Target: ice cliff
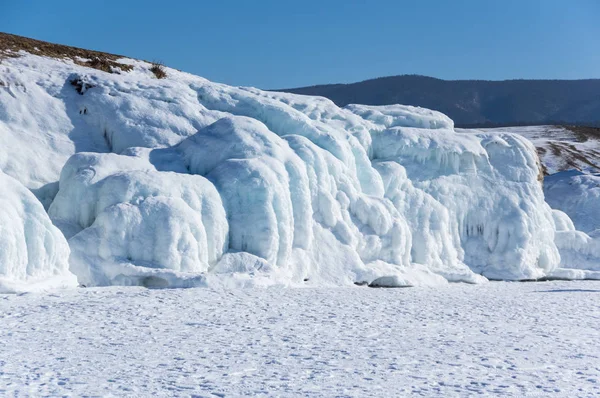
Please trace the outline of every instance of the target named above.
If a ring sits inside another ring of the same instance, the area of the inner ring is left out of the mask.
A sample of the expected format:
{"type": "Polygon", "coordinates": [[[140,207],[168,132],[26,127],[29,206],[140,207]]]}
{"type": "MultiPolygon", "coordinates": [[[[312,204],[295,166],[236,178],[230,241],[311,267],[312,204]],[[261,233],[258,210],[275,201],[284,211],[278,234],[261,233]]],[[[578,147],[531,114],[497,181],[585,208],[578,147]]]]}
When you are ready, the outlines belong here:
{"type": "Polygon", "coordinates": [[[12,283],[64,276],[63,281],[74,283],[65,264],[84,286],[120,284],[165,287],[203,286],[208,284],[243,285],[338,285],[411,286],[461,281],[475,283],[489,279],[528,280],[555,275],[581,277],[563,269],[561,254],[578,249],[576,243],[555,238],[567,227],[557,227],[559,217],[546,203],[539,179],[539,161],[532,143],[514,134],[456,134],[451,119],[435,111],[400,105],[377,107],[355,105],[339,108],[327,99],[228,86],[168,68],[166,79],[156,79],[145,62],[126,59],[118,60],[134,69],[108,73],[75,64],[73,60],[49,58],[24,53],[4,59],[0,65],[0,163],[3,206],[0,211],[0,280],[12,283]]]}

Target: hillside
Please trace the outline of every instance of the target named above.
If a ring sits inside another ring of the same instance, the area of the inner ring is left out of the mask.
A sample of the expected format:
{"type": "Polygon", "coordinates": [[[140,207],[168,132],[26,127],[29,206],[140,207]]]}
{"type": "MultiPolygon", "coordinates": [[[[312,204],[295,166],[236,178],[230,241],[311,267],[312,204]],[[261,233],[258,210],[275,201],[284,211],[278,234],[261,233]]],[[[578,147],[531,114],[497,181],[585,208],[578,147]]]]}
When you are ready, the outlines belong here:
{"type": "Polygon", "coordinates": [[[403,75],[375,79],[349,84],[336,84],[277,90],[298,94],[323,96],[332,100],[339,106],[356,103],[369,105],[408,104],[437,110],[448,115],[460,127],[480,127],[561,124],[600,125],[600,79],[578,80],[517,80],[495,81],[463,80],[450,81],[415,75],[403,75]]]}
{"type": "Polygon", "coordinates": [[[99,70],[110,73],[115,73],[121,71],[129,71],[132,69],[131,65],[118,62],[123,56],[97,51],[46,42],[16,35],[0,32],[0,62],[2,59],[18,57],[20,53],[25,52],[37,55],[59,59],[69,60],[79,65],[99,70]]]}

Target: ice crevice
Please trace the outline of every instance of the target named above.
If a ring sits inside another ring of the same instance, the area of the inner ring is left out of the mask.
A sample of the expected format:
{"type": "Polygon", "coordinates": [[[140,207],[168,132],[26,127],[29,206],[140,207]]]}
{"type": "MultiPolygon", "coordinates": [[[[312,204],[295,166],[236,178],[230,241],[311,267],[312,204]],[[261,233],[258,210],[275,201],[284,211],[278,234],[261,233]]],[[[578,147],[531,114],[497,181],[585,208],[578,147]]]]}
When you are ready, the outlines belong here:
{"type": "Polygon", "coordinates": [[[548,206],[538,180],[539,161],[531,142],[511,134],[456,134],[452,120],[437,111],[399,105],[376,107],[353,104],[341,109],[327,99],[226,86],[168,68],[167,79],[158,80],[148,76],[146,63],[132,60],[132,72],[109,74],[41,57],[26,55],[7,61],[7,72],[0,73],[3,81],[20,73],[28,92],[0,93],[0,131],[7,146],[0,150],[0,168],[14,193],[8,199],[13,207],[34,201],[40,206],[24,213],[6,210],[1,228],[29,230],[26,239],[21,233],[0,235],[0,248],[12,247],[19,240],[20,253],[0,252],[0,278],[21,286],[49,275],[62,275],[69,284],[76,280],[84,286],[127,285],[161,287],[289,285],[298,286],[335,286],[363,283],[384,287],[430,285],[458,282],[479,283],[489,279],[524,280],[566,275],[573,278],[589,277],[599,270],[590,265],[574,270],[581,259],[600,255],[593,237],[577,230],[548,206]],[[78,75],[91,82],[82,95],[65,82],[78,75]],[[27,188],[47,197],[48,213],[27,188]],[[44,228],[28,228],[32,216],[44,228]],[[50,236],[42,246],[32,243],[41,236],[50,236]],[[40,138],[28,147],[25,135],[40,138]],[[35,271],[37,263],[46,271],[35,271]]]}

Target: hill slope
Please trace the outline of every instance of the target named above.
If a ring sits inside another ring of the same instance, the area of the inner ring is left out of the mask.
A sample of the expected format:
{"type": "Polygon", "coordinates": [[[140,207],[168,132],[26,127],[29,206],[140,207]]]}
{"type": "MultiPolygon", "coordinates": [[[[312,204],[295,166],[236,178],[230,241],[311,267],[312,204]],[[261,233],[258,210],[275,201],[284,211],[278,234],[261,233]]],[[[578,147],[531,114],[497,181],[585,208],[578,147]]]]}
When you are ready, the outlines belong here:
{"type": "Polygon", "coordinates": [[[429,77],[412,75],[385,77],[349,84],[335,84],[278,90],[298,94],[323,96],[332,100],[339,106],[350,104],[381,105],[396,104],[409,104],[437,110],[448,115],[459,126],[512,126],[522,124],[536,125],[561,123],[592,125],[600,124],[600,79],[580,80],[523,80],[489,81],[465,80],[448,81],[429,77]]]}

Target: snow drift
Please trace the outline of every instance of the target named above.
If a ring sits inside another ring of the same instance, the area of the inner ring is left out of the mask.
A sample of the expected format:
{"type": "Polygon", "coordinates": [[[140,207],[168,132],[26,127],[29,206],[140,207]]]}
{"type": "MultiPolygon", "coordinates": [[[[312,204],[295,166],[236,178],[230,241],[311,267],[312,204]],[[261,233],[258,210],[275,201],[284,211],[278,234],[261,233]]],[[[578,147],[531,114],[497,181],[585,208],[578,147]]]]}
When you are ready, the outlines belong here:
{"type": "Polygon", "coordinates": [[[556,221],[539,184],[539,161],[531,143],[513,134],[456,134],[451,120],[438,112],[400,105],[377,107],[350,105],[342,110],[326,99],[227,86],[167,68],[167,79],[155,79],[145,62],[124,59],[119,61],[133,66],[133,71],[109,74],[80,66],[70,62],[25,54],[4,61],[0,69],[0,132],[4,146],[0,151],[0,168],[33,191],[70,243],[70,269],[85,286],[120,284],[168,287],[205,285],[209,283],[342,285],[365,283],[377,286],[407,286],[461,281],[475,283],[491,278],[515,280],[543,278],[557,272],[561,259],[556,242],[556,221]]]}

